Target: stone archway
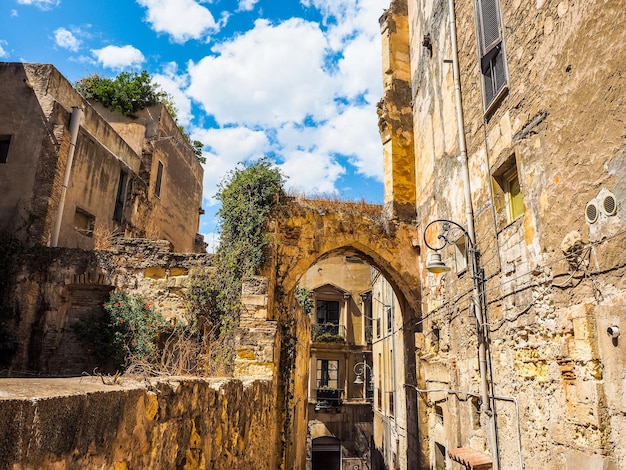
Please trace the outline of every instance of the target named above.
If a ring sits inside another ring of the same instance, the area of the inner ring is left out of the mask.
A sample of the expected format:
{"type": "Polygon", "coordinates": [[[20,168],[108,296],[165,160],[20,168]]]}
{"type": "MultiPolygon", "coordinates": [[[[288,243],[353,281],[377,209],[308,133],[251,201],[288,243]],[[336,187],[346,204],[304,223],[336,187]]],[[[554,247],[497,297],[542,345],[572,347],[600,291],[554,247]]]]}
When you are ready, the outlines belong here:
{"type": "MultiPolygon", "coordinates": [[[[403,322],[405,384],[416,386],[414,332],[419,328],[420,308],[420,282],[418,266],[419,253],[416,226],[399,221],[386,219],[382,206],[353,203],[322,201],[299,201],[291,200],[282,216],[271,222],[270,231],[273,241],[273,252],[264,272],[269,278],[267,317],[277,323],[277,402],[284,415],[278,417],[280,439],[278,452],[284,468],[303,468],[305,459],[305,441],[301,437],[306,435],[307,417],[306,413],[309,343],[307,328],[308,320],[295,301],[294,290],[303,274],[316,262],[329,256],[357,256],[379,270],[393,288],[401,307],[403,322]]],[[[407,460],[408,468],[420,468],[417,422],[417,397],[414,388],[408,387],[406,397],[408,451],[407,460]]]]}

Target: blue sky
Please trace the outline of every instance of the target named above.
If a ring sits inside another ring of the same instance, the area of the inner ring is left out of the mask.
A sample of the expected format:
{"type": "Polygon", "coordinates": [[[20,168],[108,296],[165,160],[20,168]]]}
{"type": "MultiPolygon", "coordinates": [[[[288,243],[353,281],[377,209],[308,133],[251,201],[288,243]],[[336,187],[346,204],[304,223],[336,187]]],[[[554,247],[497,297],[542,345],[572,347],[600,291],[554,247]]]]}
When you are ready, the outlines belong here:
{"type": "Polygon", "coordinates": [[[196,139],[205,143],[204,214],[200,229],[208,243],[215,243],[216,184],[239,162],[250,161],[269,154],[288,178],[286,186],[307,194],[333,194],[343,198],[382,203],[382,148],[377,126],[376,104],[382,95],[381,60],[378,18],[389,5],[389,0],[125,0],[1,0],[0,5],[0,60],[51,63],[72,82],[93,73],[111,77],[122,71],[149,71],[164,90],[173,96],[179,112],[179,120],[196,139]]]}

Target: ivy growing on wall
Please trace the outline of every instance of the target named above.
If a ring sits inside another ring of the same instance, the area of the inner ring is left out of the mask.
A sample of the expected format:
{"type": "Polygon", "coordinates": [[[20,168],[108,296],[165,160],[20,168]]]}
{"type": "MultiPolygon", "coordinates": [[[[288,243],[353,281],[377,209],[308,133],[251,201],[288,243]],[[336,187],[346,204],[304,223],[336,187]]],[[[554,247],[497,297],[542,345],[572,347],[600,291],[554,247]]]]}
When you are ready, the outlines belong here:
{"type": "Polygon", "coordinates": [[[197,271],[192,277],[188,293],[190,316],[196,317],[208,341],[221,347],[218,359],[228,364],[234,359],[233,338],[234,332],[239,323],[241,304],[240,299],[243,280],[256,274],[266,261],[270,244],[267,228],[270,216],[277,207],[283,193],[284,178],[279,169],[266,158],[261,158],[255,162],[241,165],[227,174],[218,187],[217,199],[223,204],[218,212],[220,238],[220,243],[217,249],[213,270],[197,271]]]}

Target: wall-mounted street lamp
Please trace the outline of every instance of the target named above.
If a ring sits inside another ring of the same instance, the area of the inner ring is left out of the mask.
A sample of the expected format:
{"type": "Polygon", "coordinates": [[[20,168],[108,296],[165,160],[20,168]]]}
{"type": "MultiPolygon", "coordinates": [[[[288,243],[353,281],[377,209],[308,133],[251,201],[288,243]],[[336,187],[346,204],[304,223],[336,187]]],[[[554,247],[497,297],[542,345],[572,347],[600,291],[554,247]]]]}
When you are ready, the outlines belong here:
{"type": "Polygon", "coordinates": [[[363,362],[359,362],[354,365],[354,370],[356,377],[354,384],[360,385],[367,382],[367,375],[369,369],[369,378],[368,389],[372,391],[374,386],[373,377],[373,370],[371,366],[364,360],[363,362]]]}
{"type": "Polygon", "coordinates": [[[481,388],[482,410],[491,418],[492,412],[489,393],[489,384],[487,370],[487,326],[485,306],[482,297],[484,282],[484,271],[479,264],[480,253],[473,239],[465,228],[458,223],[445,219],[437,219],[432,221],[425,227],[423,235],[425,245],[433,251],[428,258],[426,268],[429,272],[438,273],[449,271],[449,267],[443,262],[440,251],[449,245],[455,245],[456,239],[453,232],[457,230],[462,233],[467,243],[469,258],[470,272],[473,283],[473,304],[474,314],[477,322],[479,368],[481,379],[481,388]],[[426,235],[429,228],[436,224],[440,224],[442,229],[437,237],[438,243],[432,246],[428,241],[426,235]]]}

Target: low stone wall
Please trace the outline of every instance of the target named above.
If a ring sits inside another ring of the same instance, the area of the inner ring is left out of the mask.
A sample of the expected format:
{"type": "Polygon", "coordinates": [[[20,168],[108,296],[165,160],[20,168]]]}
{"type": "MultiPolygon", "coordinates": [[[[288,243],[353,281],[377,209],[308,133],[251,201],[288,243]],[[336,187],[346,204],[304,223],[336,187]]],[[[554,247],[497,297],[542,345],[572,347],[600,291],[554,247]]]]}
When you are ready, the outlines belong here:
{"type": "Polygon", "coordinates": [[[97,376],[67,379],[0,379],[0,469],[62,469],[95,468],[123,470],[128,469],[276,469],[276,415],[274,389],[270,380],[252,380],[173,378],[135,381],[122,377],[120,381],[106,385],[97,376]]]}

